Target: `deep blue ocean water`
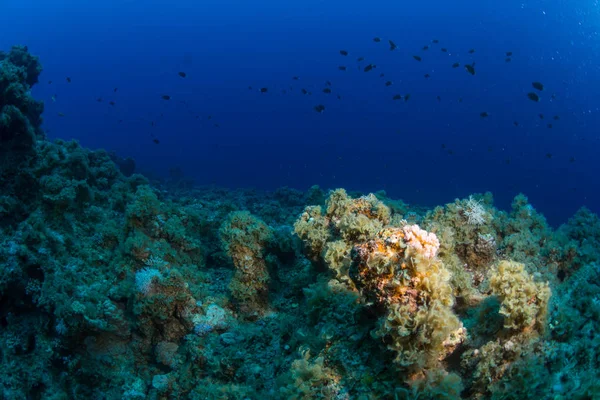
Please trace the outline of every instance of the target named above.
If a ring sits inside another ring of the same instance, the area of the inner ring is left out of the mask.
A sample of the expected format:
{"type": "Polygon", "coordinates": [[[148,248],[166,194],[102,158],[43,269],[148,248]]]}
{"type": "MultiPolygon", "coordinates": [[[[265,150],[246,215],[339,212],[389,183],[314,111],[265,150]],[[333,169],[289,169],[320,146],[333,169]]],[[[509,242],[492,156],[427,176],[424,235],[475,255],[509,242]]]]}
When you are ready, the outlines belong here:
{"type": "Polygon", "coordinates": [[[13,44],[27,44],[31,53],[40,57],[44,70],[33,96],[45,101],[44,125],[50,138],[77,139],[85,146],[112,150],[124,157],[134,157],[139,171],[168,178],[170,168],[177,167],[199,184],[270,189],[287,186],[303,189],[313,185],[370,191],[385,189],[390,196],[425,205],[437,205],[474,192],[492,191],[500,207],[507,207],[513,196],[522,191],[555,224],[563,222],[582,205],[600,213],[600,177],[599,44],[600,13],[597,2],[571,1],[418,1],[213,1],[60,1],[4,0],[0,6],[0,48],[8,51],[13,44]],[[545,84],[538,103],[527,99],[534,80],[545,84]],[[476,74],[471,76],[462,66],[475,62],[476,74]],[[394,94],[409,95],[409,101],[393,101],[394,94]],[[399,46],[395,51],[389,51],[389,38],[399,46]],[[368,73],[362,69],[370,63],[378,66],[368,73]],[[325,105],[324,113],[315,112],[314,105],[325,105]],[[332,94],[322,93],[330,81],[332,94]],[[505,52],[513,52],[509,63],[505,52]]]}

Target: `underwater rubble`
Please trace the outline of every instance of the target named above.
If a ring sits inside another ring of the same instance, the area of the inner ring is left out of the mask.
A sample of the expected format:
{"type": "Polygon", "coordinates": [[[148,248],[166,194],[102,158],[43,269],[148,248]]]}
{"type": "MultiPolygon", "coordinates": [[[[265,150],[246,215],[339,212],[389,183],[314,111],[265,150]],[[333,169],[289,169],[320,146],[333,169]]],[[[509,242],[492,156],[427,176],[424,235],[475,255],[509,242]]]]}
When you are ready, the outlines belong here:
{"type": "Polygon", "coordinates": [[[76,141],[47,141],[41,128],[43,105],[29,94],[41,71],[40,62],[23,47],[0,54],[0,395],[7,399],[170,399],[600,399],[600,219],[584,207],[560,228],[554,230],[521,193],[507,212],[495,208],[491,193],[476,194],[430,210],[389,198],[384,191],[369,194],[313,187],[304,192],[288,188],[267,192],[201,187],[172,191],[130,170],[125,177],[108,152],[82,148],[76,141]]]}

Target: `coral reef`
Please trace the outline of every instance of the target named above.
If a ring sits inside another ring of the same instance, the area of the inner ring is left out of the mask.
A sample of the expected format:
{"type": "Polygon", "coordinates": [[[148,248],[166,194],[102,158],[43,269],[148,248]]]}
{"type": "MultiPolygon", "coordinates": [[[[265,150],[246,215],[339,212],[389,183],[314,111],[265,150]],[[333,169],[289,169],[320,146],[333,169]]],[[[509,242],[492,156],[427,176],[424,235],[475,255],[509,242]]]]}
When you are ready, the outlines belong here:
{"type": "Polygon", "coordinates": [[[0,397],[10,399],[102,398],[107,399],[452,399],[600,399],[600,219],[584,208],[559,229],[552,229],[523,195],[516,196],[509,211],[497,210],[490,193],[476,194],[433,209],[420,208],[387,197],[384,192],[366,194],[313,187],[304,192],[284,187],[274,192],[181,186],[167,188],[134,173],[132,165],[117,167],[115,155],[82,148],[77,142],[47,141],[40,127],[43,107],[29,94],[41,70],[39,61],[20,46],[0,55],[0,357],[0,397]]]}

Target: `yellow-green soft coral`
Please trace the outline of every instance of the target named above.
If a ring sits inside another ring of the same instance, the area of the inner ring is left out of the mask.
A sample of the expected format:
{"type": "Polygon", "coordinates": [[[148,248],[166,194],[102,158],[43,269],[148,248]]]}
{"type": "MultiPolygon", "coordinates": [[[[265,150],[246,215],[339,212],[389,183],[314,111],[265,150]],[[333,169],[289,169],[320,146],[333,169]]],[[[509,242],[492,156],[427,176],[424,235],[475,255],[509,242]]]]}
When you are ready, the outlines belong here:
{"type": "Polygon", "coordinates": [[[517,330],[522,330],[533,327],[539,330],[543,329],[547,312],[548,303],[551,293],[548,283],[536,283],[531,275],[525,270],[525,266],[520,263],[508,261],[502,261],[498,266],[497,273],[491,277],[490,283],[493,293],[499,297],[501,301],[501,306],[500,313],[505,317],[504,324],[505,328],[517,330]]]}
{"type": "Polygon", "coordinates": [[[338,189],[330,192],[326,202],[326,210],[325,214],[320,206],[308,206],[294,225],[295,232],[303,241],[309,257],[313,260],[323,260],[336,273],[337,277],[343,279],[342,275],[349,265],[349,252],[353,245],[363,242],[375,236],[378,231],[389,224],[391,217],[391,210],[372,194],[356,198],[351,198],[344,189],[338,189]]]}
{"type": "Polygon", "coordinates": [[[379,329],[374,332],[376,336],[382,338],[390,350],[395,351],[397,364],[415,373],[425,367],[440,367],[439,363],[463,341],[466,333],[459,320],[452,310],[454,299],[450,282],[450,273],[436,256],[439,244],[434,234],[424,231],[415,225],[407,225],[402,228],[386,228],[379,232],[376,238],[354,248],[351,275],[354,282],[366,298],[384,311],[379,329]]]}
{"type": "Polygon", "coordinates": [[[272,229],[263,222],[246,211],[240,212],[232,212],[223,223],[219,231],[223,247],[226,252],[231,258],[236,270],[229,286],[233,297],[237,302],[239,309],[249,317],[254,317],[264,313],[267,304],[269,276],[264,257],[264,248],[272,238],[272,229]]]}

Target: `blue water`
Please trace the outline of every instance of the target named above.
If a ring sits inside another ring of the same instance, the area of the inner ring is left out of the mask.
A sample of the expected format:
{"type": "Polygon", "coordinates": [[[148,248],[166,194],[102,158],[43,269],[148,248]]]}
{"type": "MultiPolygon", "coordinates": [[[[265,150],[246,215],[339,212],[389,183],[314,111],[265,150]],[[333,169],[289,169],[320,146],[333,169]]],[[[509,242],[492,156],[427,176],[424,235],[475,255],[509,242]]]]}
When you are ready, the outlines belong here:
{"type": "Polygon", "coordinates": [[[600,119],[597,94],[600,90],[599,11],[597,5],[581,1],[417,1],[215,1],[61,1],[5,0],[0,7],[0,48],[7,50],[14,44],[24,44],[41,59],[44,69],[33,95],[45,101],[44,125],[50,138],[74,139],[91,148],[104,148],[135,159],[139,171],[168,178],[169,168],[178,166],[199,184],[272,189],[283,185],[303,189],[313,185],[369,191],[385,189],[390,196],[425,205],[437,205],[474,192],[492,191],[500,207],[507,207],[512,197],[522,191],[552,223],[561,223],[583,205],[600,213],[599,145],[600,119]],[[546,85],[538,104],[526,98],[534,80],[546,85]],[[360,68],[372,63],[378,67],[369,73],[358,69],[357,57],[366,57],[360,68]],[[408,102],[391,100],[395,94],[412,94],[408,102]],[[462,65],[475,62],[476,75],[468,74],[462,65]],[[321,103],[327,108],[321,115],[312,108],[321,103]],[[321,92],[329,80],[333,94],[321,92]],[[399,46],[390,52],[388,38],[399,46]],[[510,63],[505,62],[507,50],[513,52],[510,63]],[[338,54],[341,48],[350,52],[346,58],[338,54]],[[338,65],[347,65],[348,71],[338,71],[338,65]],[[302,87],[313,94],[301,94],[302,87]]]}

